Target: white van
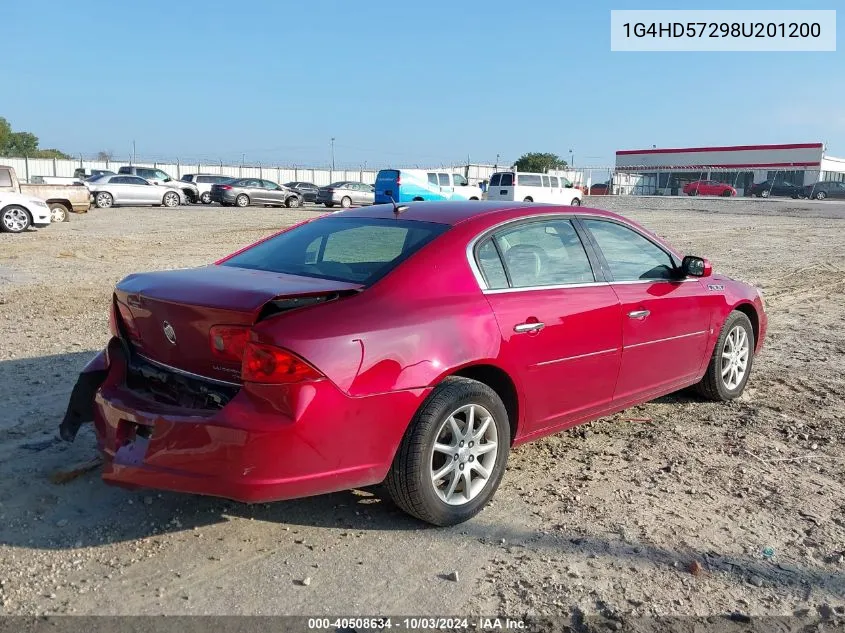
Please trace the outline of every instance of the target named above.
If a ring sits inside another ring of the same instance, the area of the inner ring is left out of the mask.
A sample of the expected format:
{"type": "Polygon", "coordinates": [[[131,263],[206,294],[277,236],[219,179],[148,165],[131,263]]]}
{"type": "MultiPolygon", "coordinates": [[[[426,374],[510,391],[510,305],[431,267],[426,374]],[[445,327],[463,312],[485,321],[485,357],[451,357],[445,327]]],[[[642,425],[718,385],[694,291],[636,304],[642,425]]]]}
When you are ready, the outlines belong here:
{"type": "Polygon", "coordinates": [[[548,203],[576,206],[581,206],[582,192],[564,177],[545,174],[509,171],[495,173],[491,176],[486,195],[486,199],[491,200],[548,203]]]}
{"type": "Polygon", "coordinates": [[[443,170],[399,169],[383,169],[378,172],[375,184],[375,204],[389,203],[393,200],[398,203],[414,201],[479,200],[483,197],[480,187],[470,185],[464,176],[443,170]]]}

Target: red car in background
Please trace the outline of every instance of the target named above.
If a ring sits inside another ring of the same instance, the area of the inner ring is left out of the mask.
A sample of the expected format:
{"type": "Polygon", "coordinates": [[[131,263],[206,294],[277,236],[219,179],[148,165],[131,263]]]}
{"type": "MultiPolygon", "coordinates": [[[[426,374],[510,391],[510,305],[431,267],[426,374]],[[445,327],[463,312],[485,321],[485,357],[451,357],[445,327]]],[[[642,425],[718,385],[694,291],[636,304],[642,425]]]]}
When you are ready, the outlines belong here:
{"type": "Polygon", "coordinates": [[[759,290],[712,271],[706,259],[681,255],[646,229],[612,212],[563,206],[481,202],[423,202],[405,206],[379,205],[318,217],[285,230],[205,267],[128,275],[115,286],[110,312],[111,341],[81,373],[59,433],[70,442],[83,421],[93,420],[107,483],[211,495],[247,502],[280,500],[384,483],[398,507],[435,525],[453,525],[476,515],[491,498],[503,477],[510,448],[690,386],[712,400],[732,400],[742,393],[767,330],[767,319],[759,290]]]}
{"type": "Polygon", "coordinates": [[[727,197],[737,196],[737,192],[735,188],[730,185],[710,180],[700,180],[686,184],[683,188],[683,193],[690,196],[703,195],[727,197]]]}

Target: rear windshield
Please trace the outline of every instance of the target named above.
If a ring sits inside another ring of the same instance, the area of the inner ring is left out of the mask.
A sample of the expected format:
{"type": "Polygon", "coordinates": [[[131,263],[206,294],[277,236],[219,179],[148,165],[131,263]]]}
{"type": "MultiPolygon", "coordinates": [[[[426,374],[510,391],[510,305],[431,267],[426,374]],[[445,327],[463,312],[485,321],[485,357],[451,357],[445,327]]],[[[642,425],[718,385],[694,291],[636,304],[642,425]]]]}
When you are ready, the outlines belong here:
{"type": "Polygon", "coordinates": [[[377,175],[377,181],[395,181],[399,176],[399,171],[395,170],[380,170],[377,175]]]}
{"type": "Polygon", "coordinates": [[[223,263],[228,266],[342,281],[369,286],[385,275],[418,250],[448,229],[448,225],[419,221],[372,218],[336,218],[328,217],[306,223],[259,244],[223,263]]]}

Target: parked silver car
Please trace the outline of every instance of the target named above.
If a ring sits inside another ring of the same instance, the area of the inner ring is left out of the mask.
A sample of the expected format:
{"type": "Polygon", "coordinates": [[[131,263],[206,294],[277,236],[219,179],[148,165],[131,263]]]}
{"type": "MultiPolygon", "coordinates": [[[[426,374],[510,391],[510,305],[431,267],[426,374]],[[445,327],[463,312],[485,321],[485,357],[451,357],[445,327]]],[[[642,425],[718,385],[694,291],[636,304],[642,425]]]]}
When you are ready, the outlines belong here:
{"type": "Polygon", "coordinates": [[[316,203],[325,205],[330,208],[337,205],[347,208],[353,205],[370,205],[374,204],[375,192],[374,186],[359,182],[347,181],[339,181],[319,189],[316,198],[316,203]]]}
{"type": "Polygon", "coordinates": [[[171,207],[187,204],[186,196],[179,186],[166,183],[162,185],[157,185],[137,176],[121,174],[115,175],[105,175],[86,181],[86,185],[93,196],[95,205],[99,208],[107,208],[118,205],[130,205],[134,206],[149,205],[160,205],[171,207]]]}
{"type": "Polygon", "coordinates": [[[204,204],[211,204],[211,189],[213,184],[220,184],[235,180],[234,177],[215,174],[185,174],[179,179],[183,182],[193,183],[197,187],[199,194],[199,200],[204,204]]]}
{"type": "Polygon", "coordinates": [[[198,203],[200,199],[199,191],[196,184],[190,182],[178,181],[172,178],[165,172],[158,168],[140,167],[131,165],[129,166],[123,166],[118,169],[118,175],[128,175],[140,177],[156,185],[178,186],[183,192],[188,202],[193,203],[198,203]]]}
{"type": "Polygon", "coordinates": [[[302,206],[304,199],[302,194],[297,191],[268,180],[253,178],[232,179],[225,183],[211,185],[210,197],[212,201],[217,202],[225,206],[233,206],[244,207],[255,205],[285,206],[290,208],[302,206]]]}

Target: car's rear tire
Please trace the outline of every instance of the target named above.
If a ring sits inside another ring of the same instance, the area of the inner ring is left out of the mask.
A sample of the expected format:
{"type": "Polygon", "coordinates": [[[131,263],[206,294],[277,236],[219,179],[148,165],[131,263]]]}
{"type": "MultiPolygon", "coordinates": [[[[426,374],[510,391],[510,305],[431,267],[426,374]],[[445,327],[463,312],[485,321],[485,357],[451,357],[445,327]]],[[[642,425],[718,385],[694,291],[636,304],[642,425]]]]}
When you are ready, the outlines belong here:
{"type": "Polygon", "coordinates": [[[506,409],[496,392],[483,383],[463,377],[449,377],[435,388],[417,412],[405,433],[385,482],[392,499],[404,511],[424,521],[440,526],[454,525],[469,519],[481,511],[495,493],[504,473],[510,446],[510,426],[506,409]]]}
{"type": "Polygon", "coordinates": [[[525,197],[523,200],[523,202],[527,202],[531,203],[533,202],[533,198],[529,196],[530,197],[525,197]]]}
{"type": "Polygon", "coordinates": [[[174,191],[170,191],[165,193],[162,199],[162,205],[169,208],[173,208],[179,206],[180,202],[179,194],[174,191]]]}
{"type": "Polygon", "coordinates": [[[51,222],[69,222],[70,211],[65,204],[54,202],[48,204],[51,212],[51,222]]]}
{"type": "Polygon", "coordinates": [[[690,193],[689,191],[688,196],[692,197],[698,195],[698,191],[696,190],[690,190],[690,193]]]}
{"type": "Polygon", "coordinates": [[[823,200],[827,197],[826,192],[822,191],[819,191],[815,193],[814,197],[818,200],[823,200]]]}
{"type": "Polygon", "coordinates": [[[478,201],[479,199],[479,198],[474,196],[469,198],[470,201],[478,201]]]}
{"type": "Polygon", "coordinates": [[[240,194],[236,197],[235,202],[236,206],[243,208],[249,205],[250,201],[249,197],[245,194],[240,194]]]}
{"type": "Polygon", "coordinates": [[[740,311],[733,311],[727,318],[718,338],[704,377],[693,387],[699,394],[711,400],[722,401],[733,400],[742,394],[752,369],[755,344],[753,327],[747,315],[740,311]]]}
{"type": "Polygon", "coordinates": [[[324,206],[327,208],[332,208],[334,207],[334,203],[324,203],[324,206]]]}
{"type": "Polygon", "coordinates": [[[341,208],[347,208],[351,207],[352,202],[350,197],[346,196],[345,196],[341,199],[340,204],[341,208]]]}
{"type": "Polygon", "coordinates": [[[212,203],[210,192],[205,192],[200,195],[200,200],[203,204],[208,205],[212,203]]]}
{"type": "Polygon", "coordinates": [[[571,206],[575,206],[580,207],[581,205],[581,200],[578,198],[573,198],[571,202],[571,206]]]}
{"type": "Polygon", "coordinates": [[[95,206],[98,208],[110,208],[114,205],[114,200],[112,195],[106,192],[98,192],[95,197],[95,206]]]}
{"type": "Polygon", "coordinates": [[[416,197],[411,201],[416,202],[420,202],[424,201],[424,198],[420,197],[416,197]]]}
{"type": "Polygon", "coordinates": [[[767,198],[770,196],[770,190],[766,189],[765,189],[760,192],[760,197],[767,198]]]}
{"type": "Polygon", "coordinates": [[[9,205],[3,209],[0,215],[0,231],[11,233],[21,233],[31,226],[32,220],[28,212],[24,207],[17,205],[9,205]]]}
{"type": "Polygon", "coordinates": [[[285,206],[288,208],[297,208],[301,206],[301,200],[296,196],[291,196],[285,200],[285,206]]]}

